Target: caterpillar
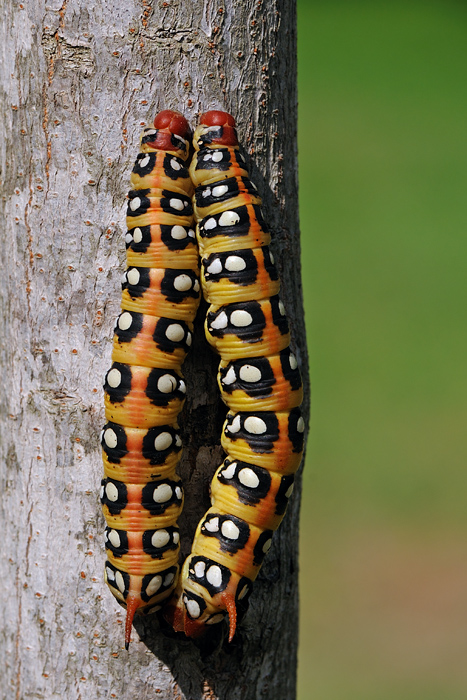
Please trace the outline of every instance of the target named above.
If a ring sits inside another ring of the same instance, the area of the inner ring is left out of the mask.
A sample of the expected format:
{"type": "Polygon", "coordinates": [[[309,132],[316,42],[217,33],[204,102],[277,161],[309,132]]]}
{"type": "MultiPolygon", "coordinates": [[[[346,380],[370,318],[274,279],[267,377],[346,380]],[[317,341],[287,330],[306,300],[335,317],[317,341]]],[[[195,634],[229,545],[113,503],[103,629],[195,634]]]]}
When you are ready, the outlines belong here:
{"type": "Polygon", "coordinates": [[[126,245],[128,266],[122,281],[122,312],[116,322],[113,341],[112,365],[105,378],[104,390],[106,423],[101,436],[104,471],[101,490],[101,502],[107,525],[105,536],[106,553],[105,580],[118,602],[126,608],[125,645],[128,650],[134,613],[154,613],[172,593],[177,582],[180,539],[177,520],[183,505],[183,490],[175,470],[181,455],[182,444],[178,430],[177,417],[183,406],[186,392],[181,366],[192,342],[193,324],[200,298],[198,253],[193,225],[192,185],[186,163],[189,153],[189,128],[184,116],[172,110],[164,110],[155,117],[154,128],[145,128],[140,139],[140,149],[131,176],[132,188],[128,196],[126,245]]]}
{"type": "Polygon", "coordinates": [[[190,554],[184,563],[176,592],[167,615],[176,630],[194,638],[228,617],[230,642],[235,634],[238,610],[244,607],[271,541],[273,532],[280,524],[293,488],[294,476],[302,457],[305,425],[299,409],[303,397],[302,384],[297,360],[290,348],[290,335],[284,305],[278,295],[280,283],[270,247],[270,234],[261,214],[261,200],[255,185],[251,182],[245,162],[239,150],[234,118],[228,113],[215,110],[204,114],[192,140],[195,151],[190,167],[190,176],[196,188],[193,201],[201,263],[202,290],[209,307],[205,322],[206,338],[221,356],[218,374],[218,384],[222,398],[229,410],[223,428],[221,443],[227,456],[214,475],[211,486],[211,506],[198,525],[190,554]]]}

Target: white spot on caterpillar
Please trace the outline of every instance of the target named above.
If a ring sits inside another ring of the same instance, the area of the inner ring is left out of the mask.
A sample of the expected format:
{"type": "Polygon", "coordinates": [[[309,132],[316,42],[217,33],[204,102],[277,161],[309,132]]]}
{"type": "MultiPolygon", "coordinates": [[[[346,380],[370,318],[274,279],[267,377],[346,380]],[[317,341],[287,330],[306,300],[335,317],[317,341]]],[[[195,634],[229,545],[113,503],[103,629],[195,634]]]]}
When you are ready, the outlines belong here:
{"type": "Polygon", "coordinates": [[[203,161],[205,161],[206,162],[211,160],[212,158],[212,154],[209,153],[204,156],[203,161]]]}
{"type": "Polygon", "coordinates": [[[238,596],[238,600],[242,600],[246,595],[248,593],[248,589],[249,589],[248,585],[245,585],[242,590],[238,596]]]}
{"type": "Polygon", "coordinates": [[[213,586],[217,588],[221,587],[222,581],[222,573],[220,567],[216,565],[211,565],[207,571],[206,576],[207,581],[213,586]]]}
{"type": "Polygon", "coordinates": [[[135,286],[139,283],[140,279],[140,273],[137,268],[130,268],[127,272],[127,278],[128,282],[131,286],[135,286]]]}
{"type": "Polygon", "coordinates": [[[180,539],[180,536],[178,531],[174,531],[172,537],[174,544],[178,544],[180,539]]]}
{"type": "Polygon", "coordinates": [[[171,585],[174,579],[174,575],[175,576],[173,572],[169,572],[164,579],[164,587],[167,587],[171,585]]]}
{"type": "Polygon", "coordinates": [[[217,532],[219,529],[219,517],[215,517],[208,520],[206,520],[204,524],[204,528],[210,532],[217,532]]]}
{"type": "Polygon", "coordinates": [[[210,230],[216,228],[217,224],[215,219],[213,218],[209,218],[204,224],[204,229],[206,230],[210,230]]]}
{"type": "Polygon", "coordinates": [[[114,581],[115,579],[115,572],[111,569],[108,567],[107,566],[105,570],[106,572],[107,577],[110,581],[114,581]]]}
{"type": "Polygon", "coordinates": [[[242,380],[249,383],[252,383],[260,381],[262,376],[260,371],[256,366],[246,364],[241,367],[239,371],[239,375],[242,380]]]}
{"type": "Polygon", "coordinates": [[[233,311],[230,317],[231,324],[237,327],[244,327],[248,326],[252,323],[253,319],[250,313],[244,310],[237,310],[239,309],[233,311]]]}
{"type": "Polygon", "coordinates": [[[222,523],[221,530],[222,535],[228,539],[235,540],[239,538],[240,532],[239,528],[235,524],[232,520],[227,520],[222,523]]]}
{"type": "Polygon", "coordinates": [[[195,234],[196,235],[194,230],[193,229],[189,229],[188,234],[189,237],[194,238],[195,238],[195,234]]]}
{"type": "Polygon", "coordinates": [[[272,539],[269,539],[264,543],[262,549],[264,554],[268,552],[270,548],[272,543],[272,539]]]}
{"type": "Polygon", "coordinates": [[[186,341],[187,346],[189,346],[190,347],[192,343],[192,336],[190,332],[187,332],[186,341]]]}
{"type": "Polygon", "coordinates": [[[132,323],[132,317],[130,313],[128,312],[123,312],[118,319],[118,326],[120,330],[127,330],[131,327],[132,323]]]}
{"type": "Polygon", "coordinates": [[[197,279],[194,281],[193,288],[195,292],[198,292],[200,288],[199,281],[197,279]]]}
{"type": "Polygon", "coordinates": [[[215,258],[212,263],[207,267],[206,272],[210,274],[218,274],[223,271],[222,270],[222,264],[220,258],[215,258]]]}
{"type": "Polygon", "coordinates": [[[227,479],[231,479],[235,474],[237,466],[237,462],[233,462],[229,465],[224,469],[223,469],[221,473],[223,477],[227,479]]]}
{"type": "Polygon", "coordinates": [[[272,252],[270,251],[269,250],[269,255],[271,264],[274,264],[275,263],[275,259],[272,252]]]}
{"type": "Polygon", "coordinates": [[[227,193],[228,191],[228,186],[226,185],[219,185],[212,188],[212,196],[216,197],[220,197],[227,193]]]}
{"type": "Polygon", "coordinates": [[[175,158],[172,158],[170,162],[170,164],[173,170],[180,170],[182,166],[181,165],[175,158]]]}
{"type": "Polygon", "coordinates": [[[187,234],[186,229],[179,225],[176,225],[172,227],[171,232],[171,237],[174,239],[178,240],[182,240],[187,237],[187,234]]]}
{"type": "Polygon", "coordinates": [[[152,607],[147,611],[147,614],[151,614],[160,610],[161,610],[162,606],[161,605],[157,605],[152,607]]]}
{"type": "Polygon", "coordinates": [[[136,211],[141,205],[141,200],[139,197],[135,197],[130,201],[129,206],[132,212],[136,211]]]}
{"type": "Polygon", "coordinates": [[[235,382],[237,379],[234,368],[230,367],[224,378],[222,379],[222,383],[226,385],[229,385],[235,382]]]}
{"type": "Polygon", "coordinates": [[[107,379],[107,381],[108,385],[112,388],[116,388],[120,385],[122,378],[121,372],[118,369],[114,368],[108,372],[107,379]]]}
{"type": "Polygon", "coordinates": [[[284,316],[286,313],[285,307],[282,301],[279,301],[278,305],[279,311],[282,316],[284,316]]]}
{"type": "Polygon", "coordinates": [[[294,489],[294,483],[292,483],[284,494],[287,499],[291,496],[294,489]]]}
{"type": "Polygon", "coordinates": [[[178,342],[182,341],[185,335],[185,331],[181,325],[176,323],[174,323],[169,325],[166,329],[165,334],[168,339],[173,342],[178,342]]]}
{"type": "Polygon", "coordinates": [[[183,292],[187,291],[192,288],[192,280],[187,274],[182,274],[175,277],[174,282],[174,286],[177,291],[183,292]]]}
{"type": "Polygon", "coordinates": [[[173,209],[178,210],[176,211],[181,211],[185,208],[185,203],[180,199],[176,198],[171,198],[169,201],[169,206],[173,209]]]}
{"type": "Polygon", "coordinates": [[[215,151],[212,155],[212,161],[217,163],[223,160],[223,156],[222,152],[218,151],[215,151]]]}
{"type": "Polygon", "coordinates": [[[192,618],[197,618],[200,616],[201,612],[200,607],[197,601],[190,599],[185,598],[185,603],[187,610],[189,614],[192,618]]]}
{"type": "Polygon", "coordinates": [[[207,187],[202,193],[202,197],[205,198],[209,197],[211,194],[211,188],[207,187]]]}
{"type": "Polygon", "coordinates": [[[161,548],[167,545],[170,541],[170,535],[167,530],[163,529],[155,531],[151,538],[151,543],[153,547],[157,548],[161,548]]]}
{"type": "Polygon", "coordinates": [[[176,378],[169,374],[165,374],[160,377],[157,383],[158,390],[162,393],[171,393],[176,390],[177,386],[177,382],[176,378]]]}
{"type": "Polygon", "coordinates": [[[117,436],[116,432],[112,429],[111,428],[107,428],[104,433],[104,436],[103,436],[105,444],[111,449],[113,449],[117,446],[118,442],[117,436]]]}
{"type": "Polygon", "coordinates": [[[142,168],[143,168],[149,163],[150,159],[149,155],[144,156],[139,162],[139,166],[142,168]]]}
{"type": "Polygon", "coordinates": [[[247,266],[245,260],[241,257],[232,255],[227,257],[225,264],[226,269],[232,272],[236,272],[244,270],[247,266]]]}
{"type": "Polygon", "coordinates": [[[295,355],[291,353],[289,357],[289,363],[292,370],[293,370],[297,369],[298,365],[297,359],[296,359],[295,355]]]}
{"type": "Polygon", "coordinates": [[[204,561],[198,561],[194,566],[194,568],[195,576],[200,579],[204,577],[206,565],[204,561]]]}
{"type": "Polygon", "coordinates": [[[169,448],[172,444],[173,439],[170,433],[166,432],[162,432],[155,438],[154,442],[154,446],[157,451],[162,451],[169,448]]]}
{"type": "Polygon", "coordinates": [[[134,229],[133,234],[133,238],[135,243],[139,243],[141,242],[143,237],[141,229],[138,227],[134,229]]]}
{"type": "Polygon", "coordinates": [[[175,444],[178,448],[179,447],[183,444],[182,443],[180,436],[177,434],[175,438],[175,444]]]}
{"type": "Polygon", "coordinates": [[[258,477],[256,473],[250,468],[244,468],[239,471],[238,478],[240,482],[245,486],[249,488],[257,488],[260,482],[258,477]]]}
{"type": "Polygon", "coordinates": [[[172,488],[169,484],[163,483],[154,489],[153,494],[153,500],[158,503],[164,503],[168,501],[172,498],[173,493],[172,488]]]}
{"type": "Polygon", "coordinates": [[[248,416],[244,422],[244,426],[245,430],[251,434],[255,434],[258,435],[263,434],[267,431],[267,427],[264,420],[256,416],[248,416]]]}
{"type": "Polygon", "coordinates": [[[131,233],[129,232],[127,232],[125,236],[125,241],[127,244],[131,244],[133,241],[133,237],[131,233]]]}
{"type": "Polygon", "coordinates": [[[228,323],[228,319],[226,314],[225,311],[221,311],[213,321],[212,321],[211,325],[211,329],[223,329],[227,327],[228,323]]]}
{"type": "Polygon", "coordinates": [[[240,216],[234,211],[224,211],[219,218],[219,226],[231,226],[237,224],[240,220],[240,216]]]}
{"type": "Polygon", "coordinates": [[[180,380],[178,388],[180,392],[185,393],[186,393],[186,386],[184,381],[182,380],[180,380]]]}
{"type": "Polygon", "coordinates": [[[153,596],[159,589],[161,587],[162,583],[162,577],[159,575],[157,575],[153,577],[149,583],[146,588],[146,595],[149,597],[153,596]]]}
{"type": "Polygon", "coordinates": [[[119,590],[123,593],[125,590],[125,584],[123,576],[121,572],[117,571],[115,575],[115,583],[116,583],[119,590]]]}
{"type": "Polygon", "coordinates": [[[112,529],[108,534],[108,538],[110,542],[115,548],[119,548],[121,546],[121,542],[120,537],[117,531],[112,529]]]}
{"type": "Polygon", "coordinates": [[[240,416],[236,415],[232,421],[231,424],[227,426],[227,430],[231,433],[236,433],[240,430],[241,426],[240,416]]]}
{"type": "Polygon", "coordinates": [[[182,491],[180,487],[178,485],[175,489],[175,494],[178,500],[181,500],[182,498],[182,491]]]}
{"type": "Polygon", "coordinates": [[[300,417],[297,422],[297,431],[301,433],[303,433],[305,428],[303,417],[300,417]]]}
{"type": "Polygon", "coordinates": [[[224,618],[223,614],[218,613],[214,615],[206,621],[206,624],[210,625],[215,624],[222,622],[224,618]]]}

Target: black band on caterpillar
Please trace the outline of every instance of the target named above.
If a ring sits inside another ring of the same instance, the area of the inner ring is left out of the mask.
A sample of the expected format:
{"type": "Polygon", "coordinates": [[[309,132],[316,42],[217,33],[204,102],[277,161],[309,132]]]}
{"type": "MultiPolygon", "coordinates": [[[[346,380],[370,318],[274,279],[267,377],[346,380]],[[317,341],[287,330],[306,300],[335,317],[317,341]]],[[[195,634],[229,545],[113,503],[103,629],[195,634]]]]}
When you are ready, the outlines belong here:
{"type": "Polygon", "coordinates": [[[183,491],[175,470],[181,454],[181,440],[178,432],[177,417],[184,403],[185,385],[180,369],[192,341],[192,323],[198,307],[200,292],[197,245],[193,228],[192,185],[185,162],[189,151],[188,141],[189,127],[183,115],[167,109],[156,116],[153,128],[145,129],[141,137],[141,150],[133,169],[128,203],[126,244],[128,268],[122,282],[122,312],[117,320],[113,343],[112,366],[107,374],[104,387],[107,423],[101,437],[105,477],[102,482],[101,501],[107,523],[106,534],[107,559],[104,578],[113,594],[126,609],[125,644],[128,649],[134,612],[153,613],[172,594],[178,578],[179,535],[177,520],[183,506],[183,491]]]}
{"type": "Polygon", "coordinates": [[[279,297],[279,279],[269,247],[270,236],[261,214],[261,200],[239,153],[234,120],[228,113],[213,111],[202,116],[193,140],[195,151],[190,168],[190,175],[195,185],[194,208],[201,259],[203,293],[209,304],[205,326],[207,338],[221,356],[218,379],[222,399],[230,409],[225,422],[221,441],[227,457],[216,473],[211,485],[212,505],[198,525],[191,552],[183,567],[176,593],[176,600],[167,614],[175,629],[191,636],[201,635],[207,626],[219,623],[229,615],[230,641],[235,633],[238,605],[248,597],[264,557],[270,547],[273,532],[280,524],[293,489],[294,473],[299,466],[303,449],[304,422],[299,409],[303,395],[297,360],[289,348],[290,338],[285,308],[279,297]]]}

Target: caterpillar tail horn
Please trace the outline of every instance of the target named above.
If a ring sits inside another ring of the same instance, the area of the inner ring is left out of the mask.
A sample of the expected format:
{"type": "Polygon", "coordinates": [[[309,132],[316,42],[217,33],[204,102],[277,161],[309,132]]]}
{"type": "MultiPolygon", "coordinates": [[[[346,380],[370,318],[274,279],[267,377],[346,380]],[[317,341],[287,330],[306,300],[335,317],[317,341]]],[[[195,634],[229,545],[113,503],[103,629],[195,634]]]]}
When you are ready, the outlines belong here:
{"type": "Polygon", "coordinates": [[[129,599],[127,600],[125,628],[125,649],[128,650],[131,639],[131,635],[132,625],[135,613],[140,604],[138,598],[129,596],[129,599]]]}
{"type": "Polygon", "coordinates": [[[234,596],[228,593],[225,593],[222,598],[223,602],[228,613],[229,623],[229,643],[231,642],[234,636],[236,631],[237,619],[237,612],[235,600],[234,596]]]}

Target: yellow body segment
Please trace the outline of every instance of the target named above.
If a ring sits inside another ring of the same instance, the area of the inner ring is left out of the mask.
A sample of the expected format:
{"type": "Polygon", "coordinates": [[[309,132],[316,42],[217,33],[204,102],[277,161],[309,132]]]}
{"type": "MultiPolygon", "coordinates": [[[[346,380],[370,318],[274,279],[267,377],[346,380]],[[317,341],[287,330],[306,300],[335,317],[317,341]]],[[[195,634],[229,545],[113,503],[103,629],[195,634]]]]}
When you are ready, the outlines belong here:
{"type": "Polygon", "coordinates": [[[165,222],[167,215],[160,211],[160,221],[151,225],[140,227],[133,227],[127,235],[127,266],[169,269],[185,269],[198,270],[198,249],[196,244],[194,227],[183,226],[177,222],[172,225],[165,222]]]}

